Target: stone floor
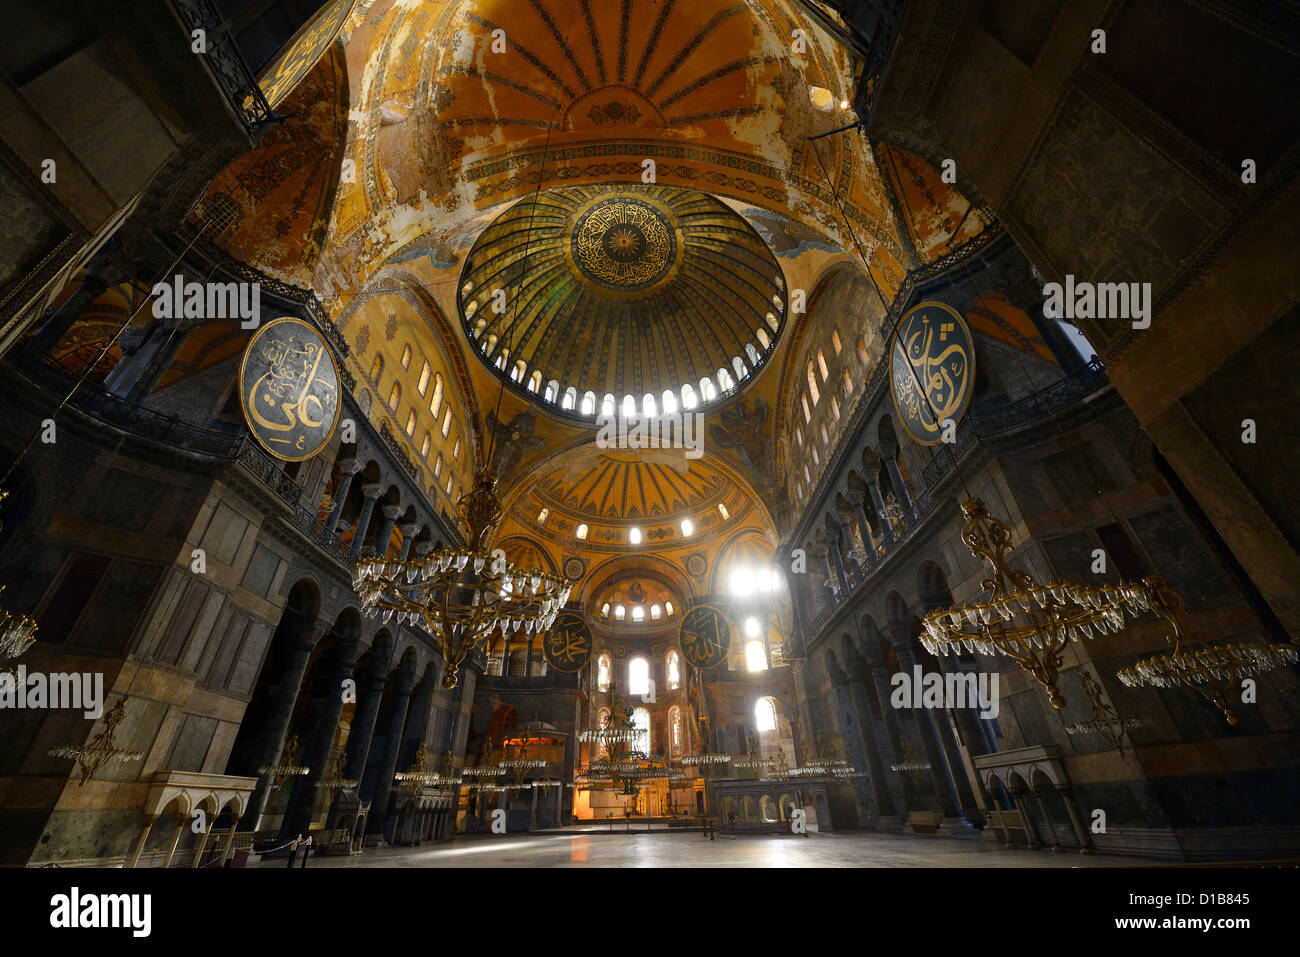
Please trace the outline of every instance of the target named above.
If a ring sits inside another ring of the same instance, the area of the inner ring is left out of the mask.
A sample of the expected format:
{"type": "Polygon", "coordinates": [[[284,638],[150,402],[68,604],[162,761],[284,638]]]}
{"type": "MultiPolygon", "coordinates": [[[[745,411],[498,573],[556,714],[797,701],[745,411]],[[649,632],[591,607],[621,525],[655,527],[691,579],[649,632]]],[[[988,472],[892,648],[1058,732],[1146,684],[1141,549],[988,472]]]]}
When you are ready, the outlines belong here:
{"type": "MultiPolygon", "coordinates": [[[[795,867],[997,867],[1042,868],[1149,866],[1151,862],[1130,858],[1008,849],[972,838],[961,839],[866,833],[812,834],[805,838],[782,835],[719,836],[710,842],[697,833],[612,833],[593,830],[568,829],[517,835],[463,835],[448,843],[426,844],[418,848],[392,847],[368,849],[365,854],[348,857],[311,857],[308,868],[425,867],[795,867]]],[[[285,867],[283,860],[258,865],[285,867]]]]}

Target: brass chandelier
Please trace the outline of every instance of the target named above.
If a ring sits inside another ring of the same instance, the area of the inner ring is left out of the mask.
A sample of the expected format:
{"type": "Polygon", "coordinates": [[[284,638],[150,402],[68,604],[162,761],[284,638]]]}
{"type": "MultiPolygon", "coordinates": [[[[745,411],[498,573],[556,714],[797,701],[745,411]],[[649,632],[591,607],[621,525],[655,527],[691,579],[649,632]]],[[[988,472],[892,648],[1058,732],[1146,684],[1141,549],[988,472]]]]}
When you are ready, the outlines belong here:
{"type": "Polygon", "coordinates": [[[468,533],[466,548],[439,549],[422,558],[403,560],[372,558],[357,563],[353,582],[367,616],[409,623],[423,622],[437,642],[446,663],[443,688],[457,687],[459,666],[475,646],[497,629],[532,633],[546,630],[567,601],[573,582],[538,570],[520,571],[499,555],[488,554],[487,543],[503,515],[491,469],[486,467],[478,471],[473,485],[456,506],[468,533]]]}
{"type": "Polygon", "coordinates": [[[1172,630],[1166,637],[1173,647],[1171,651],[1140,660],[1134,665],[1117,671],[1117,676],[1123,684],[1132,687],[1187,687],[1197,692],[1221,710],[1228,724],[1235,725],[1240,721],[1233,708],[1234,685],[1253,675],[1272,671],[1297,662],[1297,650],[1292,646],[1280,644],[1257,644],[1232,641],[1184,647],[1185,631],[1180,622],[1186,608],[1182,597],[1157,578],[1148,578],[1143,581],[1150,593],[1150,611],[1169,624],[1172,630]]]}
{"type": "Polygon", "coordinates": [[[961,537],[976,558],[983,558],[994,570],[982,583],[987,595],[984,600],[947,610],[933,612],[925,617],[922,643],[932,654],[957,652],[961,648],[986,654],[1002,653],[1013,659],[1047,690],[1052,707],[1062,709],[1065,703],[1057,685],[1064,650],[1070,641],[1114,634],[1123,628],[1125,611],[1135,615],[1151,606],[1146,584],[1124,583],[1117,585],[1089,586],[1070,581],[1056,581],[1042,586],[1028,573],[1011,568],[1006,557],[1011,545],[1011,532],[1007,525],[990,514],[981,499],[971,499],[961,506],[966,519],[961,537]]]}

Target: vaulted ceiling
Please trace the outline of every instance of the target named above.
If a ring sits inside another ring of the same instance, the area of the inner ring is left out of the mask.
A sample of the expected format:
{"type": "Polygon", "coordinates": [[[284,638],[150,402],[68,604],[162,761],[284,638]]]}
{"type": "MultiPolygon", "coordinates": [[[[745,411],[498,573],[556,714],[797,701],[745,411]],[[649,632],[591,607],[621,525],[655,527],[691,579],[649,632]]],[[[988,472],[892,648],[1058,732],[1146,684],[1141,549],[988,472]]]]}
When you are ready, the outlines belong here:
{"type": "MultiPolygon", "coordinates": [[[[879,157],[854,131],[811,140],[856,118],[837,104],[849,98],[860,65],[793,0],[359,0],[339,42],[279,108],[288,118],[214,182],[198,213],[233,220],[216,241],[268,276],[315,290],[352,350],[350,360],[370,416],[400,437],[414,414],[412,455],[430,432],[429,495],[448,513],[491,444],[510,514],[501,535],[519,549],[539,548],[561,569],[572,558],[589,570],[654,552],[655,573],[692,575],[746,535],[770,548],[789,519],[782,470],[785,368],[837,324],[869,326],[898,287],[908,265],[944,256],[986,225],[929,165],[896,150],[879,157]],[[707,408],[706,454],[682,470],[651,455],[596,449],[593,419],[562,407],[564,391],[660,396],[726,367],[738,381],[707,408]],[[429,399],[408,383],[392,411],[389,402],[408,342],[442,370],[457,412],[448,440],[428,413],[429,399]],[[872,291],[847,305],[853,316],[804,311],[826,278],[850,271],[872,291]],[[642,526],[644,545],[625,541],[631,523],[642,526]],[[697,531],[683,540],[680,519],[693,516],[697,531]],[[549,506],[553,522],[539,528],[536,517],[549,506]],[[452,472],[432,473],[440,455],[452,472]],[[569,531],[588,524],[585,541],[569,531]]],[[[684,595],[710,586],[703,578],[680,583],[684,595]]]]}

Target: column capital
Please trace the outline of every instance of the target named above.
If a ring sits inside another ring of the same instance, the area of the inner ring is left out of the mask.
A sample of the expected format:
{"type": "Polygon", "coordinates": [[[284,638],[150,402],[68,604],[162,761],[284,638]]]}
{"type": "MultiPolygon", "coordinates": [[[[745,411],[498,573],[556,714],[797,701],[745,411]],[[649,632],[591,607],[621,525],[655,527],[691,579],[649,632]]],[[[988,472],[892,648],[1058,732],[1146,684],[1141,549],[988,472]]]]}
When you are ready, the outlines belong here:
{"type": "Polygon", "coordinates": [[[404,509],[400,504],[390,504],[382,507],[381,511],[386,520],[393,521],[400,517],[404,509]]]}
{"type": "Polygon", "coordinates": [[[374,483],[364,483],[361,487],[365,498],[372,501],[378,498],[383,492],[385,487],[383,483],[376,482],[374,483]]]}
{"type": "Polygon", "coordinates": [[[423,558],[430,554],[434,547],[434,543],[432,540],[416,541],[413,546],[413,549],[417,555],[423,558]]]}
{"type": "Polygon", "coordinates": [[[409,538],[415,535],[419,530],[421,526],[418,522],[401,523],[397,526],[404,536],[409,538]]]}
{"type": "Polygon", "coordinates": [[[341,473],[351,475],[355,475],[361,472],[364,466],[362,462],[355,458],[347,458],[339,461],[338,463],[341,473]]]}

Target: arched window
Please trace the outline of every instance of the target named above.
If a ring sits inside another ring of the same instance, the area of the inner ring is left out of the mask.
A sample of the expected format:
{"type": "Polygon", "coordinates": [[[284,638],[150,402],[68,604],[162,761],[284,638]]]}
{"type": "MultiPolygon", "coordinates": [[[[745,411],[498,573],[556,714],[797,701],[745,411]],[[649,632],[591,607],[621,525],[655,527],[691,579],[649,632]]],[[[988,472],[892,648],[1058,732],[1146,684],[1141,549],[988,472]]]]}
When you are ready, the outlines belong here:
{"type": "Polygon", "coordinates": [[[678,411],[678,403],[675,393],[671,390],[665,390],[662,394],[662,410],[664,415],[672,415],[678,411]]]}
{"type": "Polygon", "coordinates": [[[407,436],[410,437],[414,435],[417,419],[416,411],[412,408],[409,412],[405,431],[407,436]]]}
{"type": "Polygon", "coordinates": [[[761,640],[755,639],[748,642],[745,647],[746,666],[748,671],[755,672],[767,670],[768,666],[765,647],[761,640]]]}
{"type": "Polygon", "coordinates": [[[799,446],[801,449],[804,445],[804,441],[803,436],[801,431],[796,430],[795,435],[799,446]]]}
{"type": "Polygon", "coordinates": [[[806,423],[810,422],[811,418],[807,395],[805,394],[801,396],[801,399],[803,411],[806,423]]]}
{"type": "MultiPolygon", "coordinates": [[[[608,727],[610,718],[610,709],[602,707],[598,713],[598,728],[603,729],[608,727]]],[[[602,740],[599,746],[599,754],[604,757],[608,752],[608,745],[602,740]]]]}
{"type": "MultiPolygon", "coordinates": [[[[544,401],[551,403],[555,403],[559,395],[559,385],[557,381],[553,379],[547,383],[543,396],[544,401]]],[[[572,404],[565,407],[572,408],[572,404]]],[[[566,393],[566,402],[568,397],[566,393]]]]}
{"type": "Polygon", "coordinates": [[[575,407],[577,391],[575,387],[571,386],[566,389],[562,404],[562,408],[571,410],[575,407]]]}
{"type": "Polygon", "coordinates": [[[856,345],[856,349],[860,363],[864,366],[868,364],[868,352],[863,338],[860,337],[857,341],[856,345]]]}
{"type": "Polygon", "coordinates": [[[760,361],[760,356],[758,351],[752,343],[746,343],[745,350],[751,364],[756,367],[760,361]]]}
{"type": "Polygon", "coordinates": [[[827,380],[829,376],[828,367],[823,353],[820,349],[817,356],[818,365],[821,376],[823,382],[827,380]]]}
{"type": "Polygon", "coordinates": [[[698,401],[694,388],[689,384],[682,385],[682,404],[684,409],[689,410],[696,408],[698,401]]]}
{"type": "Polygon", "coordinates": [[[650,612],[650,618],[653,620],[659,620],[662,616],[662,607],[656,603],[651,605],[650,612]]]}
{"type": "Polygon", "coordinates": [[[756,337],[761,347],[765,350],[769,348],[771,340],[766,330],[760,327],[755,330],[756,337]]]}
{"type": "Polygon", "coordinates": [[[444,387],[442,373],[435,373],[433,395],[430,402],[429,409],[432,416],[436,419],[441,409],[443,398],[444,387]]]}
{"type": "Polygon", "coordinates": [[[400,401],[401,393],[401,387],[400,383],[394,383],[388,401],[388,406],[392,412],[396,412],[400,401]]]}
{"type": "Polygon", "coordinates": [[[669,709],[670,747],[674,752],[680,752],[683,744],[683,734],[681,714],[680,708],[675,706],[669,709]]]}
{"type": "Polygon", "coordinates": [[[479,339],[486,327],[486,318],[480,318],[475,324],[472,335],[475,340],[479,339]]]}
{"type": "Polygon", "coordinates": [[[602,617],[608,617],[610,610],[610,602],[605,602],[602,607],[601,612],[602,617]]]}
{"type": "Polygon", "coordinates": [[[615,415],[616,401],[612,394],[606,394],[603,399],[601,405],[601,410],[600,415],[604,417],[611,417],[615,415]]]}
{"type": "Polygon", "coordinates": [[[451,426],[451,419],[452,415],[450,406],[445,411],[441,429],[442,434],[445,439],[449,435],[451,426]]]}
{"type": "Polygon", "coordinates": [[[666,601],[665,606],[666,613],[670,618],[674,613],[674,607],[672,601],[666,601]]]}
{"type": "Polygon", "coordinates": [[[677,690],[680,685],[680,659],[678,654],[675,649],[670,649],[666,658],[666,677],[669,690],[677,690]]]}
{"type": "Polygon", "coordinates": [[[642,622],[645,618],[645,610],[643,606],[638,605],[633,607],[632,612],[632,620],[635,622],[642,622]]]}
{"type": "Polygon", "coordinates": [[[575,532],[575,537],[581,540],[586,540],[588,532],[588,527],[585,523],[578,526],[575,532]]]}
{"type": "MultiPolygon", "coordinates": [[[[611,662],[610,657],[606,654],[602,654],[597,661],[597,677],[596,682],[598,691],[608,691],[609,687],[611,672],[611,662]]],[[[607,710],[604,715],[608,716],[607,710]]]]}
{"type": "Polygon", "coordinates": [[[453,451],[453,459],[458,459],[461,446],[461,443],[459,439],[457,439],[453,451]]]}
{"type": "Polygon", "coordinates": [[[615,620],[622,621],[626,619],[626,609],[624,605],[619,604],[614,607],[614,614],[615,620]]]}
{"type": "Polygon", "coordinates": [[[622,399],[621,413],[623,417],[631,417],[637,415],[637,408],[635,399],[632,395],[628,394],[622,399]]]}
{"type": "Polygon", "coordinates": [[[494,333],[488,335],[484,347],[484,354],[490,357],[494,351],[499,337],[494,333]]]}
{"type": "Polygon", "coordinates": [[[702,401],[708,402],[714,400],[717,394],[715,387],[711,379],[707,376],[700,379],[700,390],[702,401]]]}
{"type": "Polygon", "coordinates": [[[657,415],[656,400],[652,394],[648,393],[643,395],[642,404],[642,415],[649,417],[653,417],[657,415]]]}
{"type": "Polygon", "coordinates": [[[536,371],[530,376],[527,388],[531,393],[537,393],[541,387],[542,375],[540,371],[536,371]]]}
{"type": "Polygon", "coordinates": [[[429,382],[431,376],[431,367],[426,360],[423,364],[417,388],[421,396],[426,396],[429,382]]]}
{"type": "Polygon", "coordinates": [[[755,716],[756,730],[761,733],[777,730],[776,710],[772,699],[763,696],[755,702],[755,716]]]}
{"type": "Polygon", "coordinates": [[[646,658],[638,656],[631,659],[628,666],[628,681],[629,693],[633,695],[648,695],[650,688],[650,672],[649,663],[646,658]]]}
{"type": "Polygon", "coordinates": [[[846,396],[852,393],[854,387],[852,378],[848,370],[846,368],[843,373],[843,384],[844,392],[846,396]]]}
{"type": "Polygon", "coordinates": [[[809,360],[807,368],[807,379],[812,402],[815,407],[819,400],[819,390],[817,384],[813,361],[809,360]]]}
{"type": "Polygon", "coordinates": [[[778,330],[779,322],[777,317],[774,313],[768,312],[765,318],[768,325],[774,332],[778,330]]]}
{"type": "Polygon", "coordinates": [[[814,465],[820,465],[819,453],[816,447],[811,448],[814,465]]]}
{"type": "Polygon", "coordinates": [[[426,431],[423,436],[421,451],[421,458],[426,461],[427,459],[431,444],[431,437],[430,433],[426,431]]]}
{"type": "Polygon", "coordinates": [[[511,372],[511,380],[515,382],[522,382],[526,374],[526,363],[522,360],[518,360],[514,365],[511,372]]]}
{"type": "Polygon", "coordinates": [[[537,519],[537,523],[540,525],[544,525],[549,515],[549,507],[543,507],[538,514],[537,519]]]}
{"type": "Polygon", "coordinates": [[[726,391],[734,388],[734,382],[729,372],[724,368],[720,368],[717,373],[718,387],[721,391],[726,391]]]}
{"type": "Polygon", "coordinates": [[[742,380],[748,376],[748,370],[742,359],[738,356],[732,358],[732,365],[736,372],[736,381],[742,380]]]}
{"type": "Polygon", "coordinates": [[[833,420],[838,420],[840,413],[838,401],[833,395],[830,400],[832,410],[833,420]]]}
{"type": "Polygon", "coordinates": [[[435,477],[440,477],[443,465],[443,460],[441,454],[436,457],[436,462],[434,468],[434,473],[435,477]]]}
{"type": "Polygon", "coordinates": [[[580,412],[584,415],[592,415],[595,413],[596,401],[595,393],[591,391],[584,392],[580,412]]]}
{"type": "Polygon", "coordinates": [[[832,344],[836,355],[840,354],[842,350],[841,340],[837,330],[832,330],[832,344]]]}
{"type": "Polygon", "coordinates": [[[409,370],[409,368],[413,353],[411,345],[406,343],[401,359],[401,363],[404,370],[409,370]]]}
{"type": "Polygon", "coordinates": [[[824,422],[819,425],[823,445],[829,444],[829,438],[825,423],[824,422]]]}
{"type": "Polygon", "coordinates": [[[382,354],[376,354],[374,361],[371,368],[370,375],[373,382],[378,385],[384,366],[384,360],[382,354]]]}
{"type": "Polygon", "coordinates": [[[495,368],[504,371],[508,357],[509,351],[507,350],[502,350],[502,352],[498,354],[494,364],[495,368]]]}
{"type": "Polygon", "coordinates": [[[634,712],[632,718],[633,725],[636,730],[636,735],[632,742],[632,749],[635,753],[646,756],[650,755],[651,721],[649,711],[643,707],[637,707],[634,712]]]}

